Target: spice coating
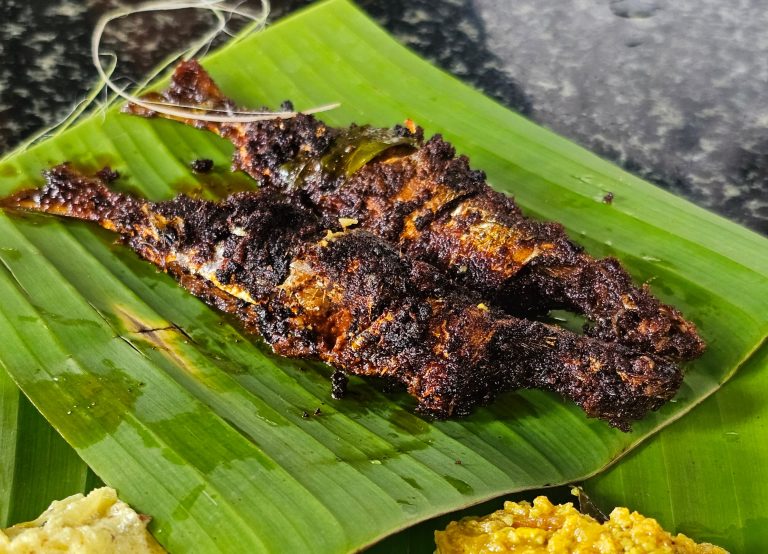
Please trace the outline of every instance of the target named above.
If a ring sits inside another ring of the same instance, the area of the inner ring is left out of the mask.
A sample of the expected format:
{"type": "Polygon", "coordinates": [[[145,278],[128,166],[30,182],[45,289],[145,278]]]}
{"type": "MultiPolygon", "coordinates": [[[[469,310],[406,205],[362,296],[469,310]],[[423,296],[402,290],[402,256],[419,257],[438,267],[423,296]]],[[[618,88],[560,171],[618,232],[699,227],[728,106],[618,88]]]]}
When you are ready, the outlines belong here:
{"type": "MultiPolygon", "coordinates": [[[[5,207],[50,213],[93,221],[120,234],[126,245],[176,278],[185,288],[215,307],[237,316],[250,331],[260,334],[279,355],[323,360],[343,372],[384,378],[403,385],[418,401],[418,410],[440,418],[468,414],[475,406],[489,403],[502,391],[537,387],[558,393],[578,404],[589,416],[601,418],[622,429],[671,398],[682,382],[682,372],[672,363],[655,355],[639,353],[617,344],[584,337],[554,326],[510,316],[498,308],[488,307],[477,293],[457,286],[431,265],[402,255],[392,244],[362,228],[328,232],[321,218],[297,201],[271,190],[237,193],[218,203],[181,196],[165,202],[153,203],[108,189],[98,177],[85,177],[65,164],[46,171],[47,186],[40,190],[23,191],[3,201],[5,207]]],[[[341,388],[344,376],[334,376],[335,388],[341,388]]]]}
{"type": "MultiPolygon", "coordinates": [[[[361,137],[356,146],[359,152],[374,144],[373,155],[359,167],[351,163],[348,149],[335,148],[336,143],[348,144],[349,129],[332,129],[310,115],[300,114],[294,118],[246,123],[206,123],[192,119],[184,122],[215,132],[235,144],[234,168],[243,170],[264,186],[298,193],[324,215],[329,226],[339,218],[354,218],[364,228],[391,242],[410,257],[432,264],[459,285],[475,290],[511,314],[529,316],[555,309],[568,309],[584,315],[591,321],[586,334],[607,341],[616,341],[635,349],[677,360],[697,358],[706,348],[693,323],[686,320],[678,310],[655,299],[647,285],[636,286],[616,258],[595,259],[570,240],[559,223],[537,221],[524,217],[512,199],[489,188],[482,172],[470,169],[467,157],[459,155],[438,135],[425,142],[420,128],[395,127],[390,133],[411,141],[376,147],[380,140],[361,137]]],[[[168,102],[227,110],[236,109],[197,62],[188,60],[177,67],[171,86],[162,96],[168,102]]],[[[126,110],[144,116],[161,115],[130,105],[126,110]]]]}

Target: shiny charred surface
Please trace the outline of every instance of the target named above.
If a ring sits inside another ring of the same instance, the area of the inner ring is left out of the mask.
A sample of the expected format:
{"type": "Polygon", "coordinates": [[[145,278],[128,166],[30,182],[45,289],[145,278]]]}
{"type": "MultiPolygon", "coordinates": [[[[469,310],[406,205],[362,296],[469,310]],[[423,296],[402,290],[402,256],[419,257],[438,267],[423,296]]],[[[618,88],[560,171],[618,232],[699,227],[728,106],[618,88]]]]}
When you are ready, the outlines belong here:
{"type": "MultiPolygon", "coordinates": [[[[470,169],[466,156],[456,156],[453,147],[438,136],[424,142],[421,131],[411,124],[380,132],[405,139],[379,151],[353,172],[330,170],[329,157],[350,156],[339,144],[358,150],[370,149],[371,140],[363,135],[356,145],[348,142],[349,130],[332,129],[313,117],[301,114],[294,118],[244,124],[211,124],[187,119],[186,123],[209,129],[232,141],[236,149],[233,167],[247,172],[264,186],[292,192],[293,196],[308,201],[330,222],[342,217],[355,219],[364,228],[389,241],[411,257],[432,264],[458,285],[475,290],[512,315],[533,316],[554,309],[567,309],[584,315],[591,321],[586,334],[607,341],[613,341],[641,351],[682,361],[697,358],[705,347],[694,326],[674,307],[659,302],[645,285],[637,287],[615,258],[595,259],[569,240],[561,224],[537,221],[524,217],[512,199],[489,188],[482,172],[470,169]]],[[[163,94],[166,101],[233,110],[233,106],[196,61],[179,64],[170,88],[163,94]]],[[[133,105],[126,110],[145,116],[156,115],[133,105]]]]}
{"type": "Polygon", "coordinates": [[[47,185],[41,190],[24,191],[3,201],[3,207],[50,213],[93,221],[120,234],[126,245],[179,280],[181,285],[213,306],[237,317],[248,330],[259,334],[281,355],[322,360],[347,373],[385,378],[404,386],[417,400],[419,410],[440,418],[468,414],[473,407],[491,402],[500,392],[523,388],[540,388],[556,392],[580,405],[586,413],[623,429],[673,396],[682,381],[682,373],[674,364],[654,355],[640,353],[619,345],[581,336],[548,324],[509,316],[500,309],[487,306],[476,292],[464,290],[431,265],[402,255],[394,245],[364,229],[328,230],[325,222],[299,200],[268,190],[236,194],[218,203],[181,196],[167,202],[153,203],[109,190],[99,177],[85,177],[64,164],[46,172],[47,185]]]}

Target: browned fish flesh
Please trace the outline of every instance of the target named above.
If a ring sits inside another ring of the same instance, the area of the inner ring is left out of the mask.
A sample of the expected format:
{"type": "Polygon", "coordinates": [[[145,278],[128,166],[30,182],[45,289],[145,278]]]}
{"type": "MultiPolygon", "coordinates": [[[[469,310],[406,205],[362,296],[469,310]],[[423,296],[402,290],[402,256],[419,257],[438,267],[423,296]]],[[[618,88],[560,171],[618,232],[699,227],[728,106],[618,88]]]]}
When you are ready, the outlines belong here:
{"type": "MultiPolygon", "coordinates": [[[[584,329],[588,335],[606,341],[616,341],[637,350],[678,360],[696,359],[706,348],[695,327],[675,308],[659,301],[645,284],[637,287],[616,258],[595,259],[569,239],[559,223],[533,220],[524,216],[511,198],[490,189],[482,172],[470,169],[466,156],[456,156],[453,147],[437,135],[425,142],[422,131],[411,124],[382,130],[368,127],[331,128],[312,116],[298,113],[297,117],[247,123],[208,123],[191,117],[183,122],[210,130],[230,140],[235,146],[233,168],[245,171],[265,187],[286,191],[315,207],[331,227],[340,218],[354,219],[367,230],[383,238],[414,259],[430,263],[461,286],[475,290],[511,314],[527,316],[543,314],[552,309],[566,309],[585,315],[591,323],[584,329]]],[[[178,65],[169,88],[156,98],[170,103],[231,112],[237,109],[195,60],[178,65]]],[[[131,104],[126,110],[144,116],[168,117],[131,104]]],[[[293,109],[289,102],[282,108],[293,109]]]]}
{"type": "Polygon", "coordinates": [[[459,288],[430,264],[403,256],[394,245],[362,228],[328,232],[323,221],[301,203],[268,189],[234,194],[218,203],[182,196],[158,204],[108,189],[103,176],[85,177],[66,164],[47,171],[45,188],[23,191],[2,201],[2,207],[48,213],[92,221],[120,235],[123,241],[141,256],[176,278],[183,287],[217,308],[236,316],[247,329],[260,335],[281,355],[321,360],[344,372],[365,376],[378,376],[403,385],[417,400],[419,410],[439,418],[468,414],[475,406],[489,403],[501,392],[523,388],[538,388],[554,391],[578,404],[590,416],[600,418],[621,429],[673,397],[682,382],[682,371],[666,359],[577,334],[545,323],[513,317],[484,303],[478,293],[459,288]]]}

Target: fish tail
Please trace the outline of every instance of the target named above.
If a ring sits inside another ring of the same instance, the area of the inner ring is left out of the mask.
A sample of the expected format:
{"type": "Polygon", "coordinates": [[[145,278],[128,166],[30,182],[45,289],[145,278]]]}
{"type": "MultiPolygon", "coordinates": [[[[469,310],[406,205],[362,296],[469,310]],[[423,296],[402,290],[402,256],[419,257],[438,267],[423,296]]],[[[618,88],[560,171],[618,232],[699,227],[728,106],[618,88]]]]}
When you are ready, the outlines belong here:
{"type": "Polygon", "coordinates": [[[580,406],[588,416],[601,419],[624,431],[630,431],[631,422],[642,418],[649,412],[657,409],[673,396],[682,384],[683,372],[677,365],[663,358],[631,350],[623,346],[586,337],[543,323],[510,317],[497,320],[495,333],[488,346],[488,359],[493,362],[486,367],[497,369],[500,382],[512,384],[498,388],[530,388],[547,390],[558,394],[580,406]]]}
{"type": "Polygon", "coordinates": [[[50,214],[95,222],[107,229],[126,235],[132,235],[136,222],[145,218],[141,208],[143,203],[132,197],[109,189],[105,183],[113,173],[105,170],[90,178],[78,172],[67,164],[61,164],[43,172],[47,184],[41,188],[26,189],[0,200],[0,208],[11,210],[18,210],[50,214]]]}

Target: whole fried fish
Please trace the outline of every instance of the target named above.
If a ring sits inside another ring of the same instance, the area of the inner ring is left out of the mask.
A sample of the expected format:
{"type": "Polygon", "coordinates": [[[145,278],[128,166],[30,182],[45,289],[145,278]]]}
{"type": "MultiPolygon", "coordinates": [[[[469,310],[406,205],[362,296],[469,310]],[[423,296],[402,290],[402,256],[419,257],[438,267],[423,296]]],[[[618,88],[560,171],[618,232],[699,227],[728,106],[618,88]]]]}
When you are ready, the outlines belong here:
{"type": "Polygon", "coordinates": [[[655,355],[635,352],[622,345],[581,336],[555,326],[513,317],[484,303],[477,293],[456,286],[430,264],[403,256],[392,244],[364,229],[327,232],[322,220],[296,200],[268,190],[235,194],[218,203],[182,196],[158,204],[110,190],[100,176],[86,177],[65,164],[47,171],[45,188],[23,191],[3,200],[2,207],[48,213],[92,221],[119,234],[128,247],[176,278],[181,285],[213,306],[238,317],[248,329],[262,336],[279,355],[321,360],[346,373],[382,377],[401,384],[418,400],[418,410],[440,418],[468,414],[475,406],[488,403],[501,392],[523,388],[540,388],[556,392],[578,404],[589,416],[601,418],[622,430],[672,397],[682,382],[682,371],[671,362],[655,355]]]}
{"type": "MultiPolygon", "coordinates": [[[[334,129],[310,115],[299,114],[295,118],[242,123],[216,123],[172,117],[228,138],[235,146],[233,167],[245,171],[263,186],[293,192],[310,203],[332,224],[339,218],[353,218],[367,230],[383,238],[414,259],[428,262],[460,285],[475,290],[513,315],[534,315],[561,308],[585,315],[592,323],[585,329],[588,335],[675,360],[689,360],[698,357],[706,347],[695,327],[678,310],[655,299],[647,285],[636,286],[616,258],[595,259],[568,238],[559,223],[537,221],[524,217],[512,199],[489,188],[482,172],[470,169],[466,156],[456,157],[454,149],[438,135],[425,142],[421,130],[412,125],[381,130],[365,126],[334,129]]],[[[174,104],[232,112],[237,109],[196,61],[185,61],[178,65],[170,86],[158,99],[174,104]]],[[[130,104],[125,110],[144,116],[170,117],[130,104]]],[[[289,102],[283,109],[293,109],[289,102]]]]}

